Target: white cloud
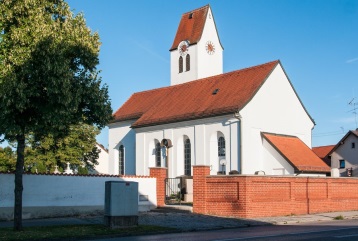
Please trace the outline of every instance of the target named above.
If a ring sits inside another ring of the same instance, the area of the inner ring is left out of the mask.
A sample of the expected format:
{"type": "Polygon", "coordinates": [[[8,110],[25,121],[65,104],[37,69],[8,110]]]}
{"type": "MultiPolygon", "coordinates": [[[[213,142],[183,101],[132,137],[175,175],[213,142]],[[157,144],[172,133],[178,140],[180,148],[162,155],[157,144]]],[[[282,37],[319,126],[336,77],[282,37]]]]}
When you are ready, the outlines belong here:
{"type": "Polygon", "coordinates": [[[354,58],[352,59],[348,60],[345,62],[349,64],[350,63],[354,63],[352,62],[358,61],[358,58],[354,58]]]}

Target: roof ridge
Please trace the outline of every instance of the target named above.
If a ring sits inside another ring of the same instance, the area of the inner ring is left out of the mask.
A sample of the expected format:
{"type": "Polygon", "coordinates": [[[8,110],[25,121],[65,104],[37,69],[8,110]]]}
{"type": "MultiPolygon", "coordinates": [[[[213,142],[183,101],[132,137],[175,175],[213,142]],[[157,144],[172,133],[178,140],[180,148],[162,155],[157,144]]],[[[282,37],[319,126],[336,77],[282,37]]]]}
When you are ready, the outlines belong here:
{"type": "Polygon", "coordinates": [[[273,60],[275,61],[271,61],[266,63],[261,64],[248,67],[242,69],[234,70],[223,74],[226,74],[235,72],[242,71],[250,69],[253,69],[263,67],[270,64],[276,63],[280,63],[280,60],[273,60]]]}
{"type": "Polygon", "coordinates": [[[141,93],[146,93],[154,91],[156,91],[169,88],[174,86],[165,86],[161,87],[152,89],[145,90],[137,92],[135,92],[131,95],[133,95],[141,93]]]}
{"type": "Polygon", "coordinates": [[[197,79],[187,82],[178,84],[176,85],[166,86],[148,90],[141,91],[133,93],[133,95],[139,93],[144,93],[159,90],[164,89],[168,89],[173,88],[184,85],[189,85],[197,81],[202,81],[214,78],[214,77],[227,75],[243,71],[257,68],[261,68],[270,64],[276,63],[280,63],[280,61],[279,60],[275,60],[269,62],[253,66],[248,67],[241,69],[235,70],[228,72],[211,76],[205,77],[206,78],[197,79]]]}
{"type": "Polygon", "coordinates": [[[206,8],[210,7],[210,4],[206,4],[208,5],[205,5],[201,7],[195,9],[184,13],[181,15],[183,16],[187,14],[189,14],[194,12],[199,11],[206,8]]]}

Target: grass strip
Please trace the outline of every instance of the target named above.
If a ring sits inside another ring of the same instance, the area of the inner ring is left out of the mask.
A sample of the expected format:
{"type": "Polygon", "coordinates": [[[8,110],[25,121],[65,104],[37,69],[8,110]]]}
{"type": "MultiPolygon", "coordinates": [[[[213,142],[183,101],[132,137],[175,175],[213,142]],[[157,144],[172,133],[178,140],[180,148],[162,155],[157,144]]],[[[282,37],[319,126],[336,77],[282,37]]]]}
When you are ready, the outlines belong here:
{"type": "Polygon", "coordinates": [[[157,233],[172,232],[177,229],[171,228],[145,225],[129,228],[111,229],[103,225],[94,224],[92,225],[73,225],[57,226],[35,227],[27,227],[22,231],[16,232],[11,228],[0,228],[0,241],[4,241],[33,240],[59,240],[63,239],[70,240],[72,239],[75,240],[87,238],[92,238],[98,236],[118,236],[141,235],[153,233],[157,233]]]}

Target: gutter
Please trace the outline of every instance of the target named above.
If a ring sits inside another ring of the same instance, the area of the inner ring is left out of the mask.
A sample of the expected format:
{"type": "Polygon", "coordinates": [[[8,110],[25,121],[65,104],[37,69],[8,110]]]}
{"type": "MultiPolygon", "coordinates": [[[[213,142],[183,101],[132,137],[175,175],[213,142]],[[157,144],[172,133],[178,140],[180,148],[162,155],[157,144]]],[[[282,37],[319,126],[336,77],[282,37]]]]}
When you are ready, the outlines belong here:
{"type": "Polygon", "coordinates": [[[239,139],[239,143],[240,143],[239,147],[240,153],[239,157],[240,161],[240,169],[239,173],[242,174],[242,117],[238,110],[237,112],[234,113],[234,118],[235,118],[240,121],[239,122],[238,128],[240,132],[239,139]]]}

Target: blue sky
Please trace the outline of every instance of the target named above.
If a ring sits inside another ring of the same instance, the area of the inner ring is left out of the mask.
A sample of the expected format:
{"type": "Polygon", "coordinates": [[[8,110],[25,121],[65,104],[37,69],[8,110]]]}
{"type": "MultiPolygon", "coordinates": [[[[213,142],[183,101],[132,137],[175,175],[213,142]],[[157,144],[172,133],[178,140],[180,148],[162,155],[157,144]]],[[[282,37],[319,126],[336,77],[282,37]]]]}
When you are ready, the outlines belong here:
{"type": "MultiPolygon", "coordinates": [[[[182,14],[207,4],[211,6],[221,41],[224,48],[224,72],[227,72],[279,59],[304,105],[316,123],[312,138],[313,146],[336,144],[348,130],[357,128],[354,114],[349,111],[355,106],[347,104],[354,98],[358,109],[358,0],[218,0],[214,1],[188,0],[156,1],[140,0],[127,1],[109,0],[68,0],[69,5],[76,13],[83,12],[90,28],[99,33],[102,42],[99,67],[103,81],[108,85],[113,111],[117,109],[135,92],[166,86],[170,85],[170,60],[169,49],[172,43],[182,14]]],[[[108,129],[104,129],[97,139],[103,145],[108,146],[108,129]]]]}
{"type": "MultiPolygon", "coordinates": [[[[139,0],[128,1],[108,0],[104,1],[96,0],[68,0],[69,4],[75,13],[83,12],[90,28],[99,33],[102,42],[99,67],[104,83],[108,84],[113,111],[117,109],[135,92],[166,86],[170,85],[170,62],[169,49],[172,43],[182,14],[207,4],[211,6],[221,41],[224,47],[224,72],[231,71],[280,59],[288,76],[306,108],[316,123],[312,137],[313,146],[336,144],[348,130],[357,129],[354,113],[348,112],[355,106],[347,104],[354,98],[358,109],[358,0],[257,0],[195,1],[183,0],[179,1],[139,0]]],[[[97,139],[102,145],[108,146],[108,129],[104,129],[97,139]]]]}

